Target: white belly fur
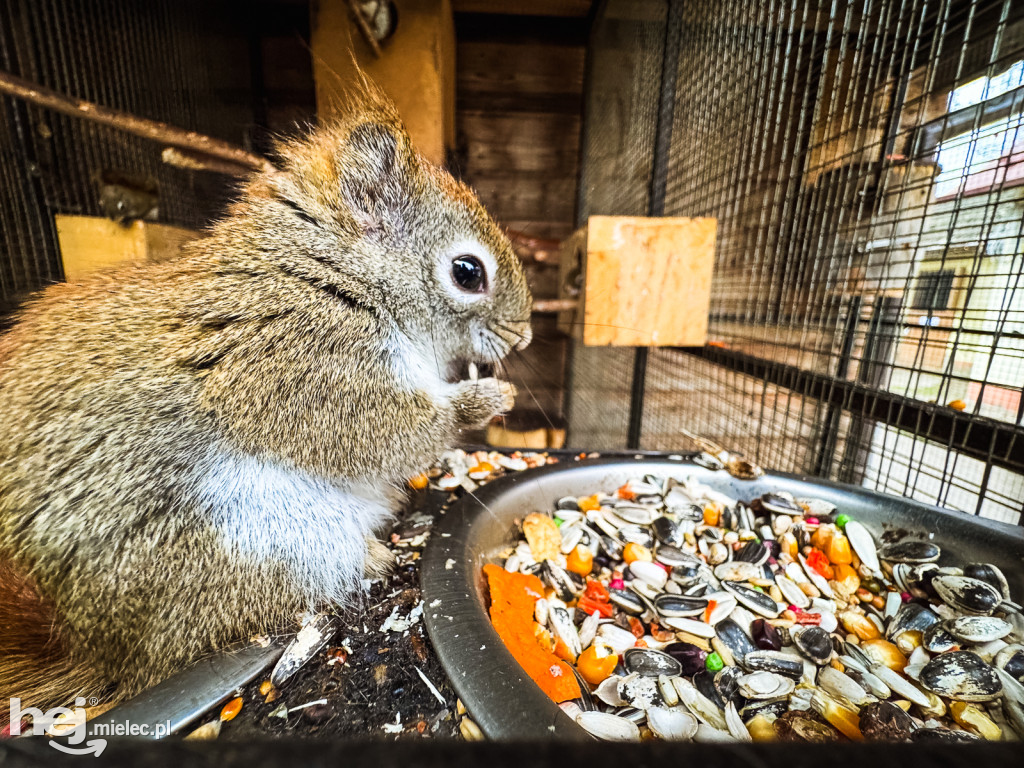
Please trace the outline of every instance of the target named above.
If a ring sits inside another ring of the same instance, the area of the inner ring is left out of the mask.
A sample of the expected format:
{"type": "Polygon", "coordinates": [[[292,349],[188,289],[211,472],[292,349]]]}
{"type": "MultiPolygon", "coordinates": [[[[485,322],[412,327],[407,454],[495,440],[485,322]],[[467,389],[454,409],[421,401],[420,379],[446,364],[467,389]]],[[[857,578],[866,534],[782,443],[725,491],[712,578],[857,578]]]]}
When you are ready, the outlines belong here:
{"type": "Polygon", "coordinates": [[[341,600],[361,587],[368,537],[393,514],[384,493],[378,494],[367,488],[343,489],[326,480],[249,456],[222,454],[218,456],[201,489],[202,494],[226,548],[240,556],[263,560],[270,559],[285,563],[312,604],[325,600],[341,600]]]}

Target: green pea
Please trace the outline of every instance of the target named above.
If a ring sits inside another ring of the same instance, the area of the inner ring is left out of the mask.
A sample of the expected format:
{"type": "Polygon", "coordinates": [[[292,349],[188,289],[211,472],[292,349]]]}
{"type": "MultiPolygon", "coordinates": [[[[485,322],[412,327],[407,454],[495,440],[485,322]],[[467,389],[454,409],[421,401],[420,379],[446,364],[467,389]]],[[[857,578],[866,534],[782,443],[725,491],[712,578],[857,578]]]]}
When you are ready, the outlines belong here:
{"type": "Polygon", "coordinates": [[[836,517],[835,521],[836,525],[840,528],[845,528],[846,524],[851,520],[850,516],[846,514],[841,514],[836,517]]]}
{"type": "Polygon", "coordinates": [[[707,670],[714,672],[721,670],[724,666],[724,662],[721,656],[716,652],[712,652],[707,655],[705,663],[707,670]]]}
{"type": "Polygon", "coordinates": [[[560,527],[564,524],[564,520],[556,516],[556,517],[553,518],[556,525],[556,526],[560,527]]]}

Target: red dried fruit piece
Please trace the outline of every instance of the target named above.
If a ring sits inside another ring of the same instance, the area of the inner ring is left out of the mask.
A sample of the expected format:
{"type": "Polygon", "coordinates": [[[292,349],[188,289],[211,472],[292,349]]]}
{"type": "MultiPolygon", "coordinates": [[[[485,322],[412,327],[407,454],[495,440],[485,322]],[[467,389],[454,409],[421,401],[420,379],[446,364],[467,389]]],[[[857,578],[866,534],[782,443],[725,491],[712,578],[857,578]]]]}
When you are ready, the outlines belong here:
{"type": "Polygon", "coordinates": [[[608,602],[610,599],[610,595],[607,589],[599,582],[589,578],[586,583],[586,588],[584,594],[587,598],[597,602],[608,602]]]}
{"type": "Polygon", "coordinates": [[[614,607],[608,602],[600,602],[589,598],[585,595],[579,598],[576,607],[588,616],[592,615],[595,611],[604,618],[611,618],[614,614],[614,607]]]}
{"type": "Polygon", "coordinates": [[[826,580],[832,580],[834,577],[834,573],[831,567],[828,559],[824,553],[817,549],[812,548],[806,559],[807,565],[826,580]]]}
{"type": "Polygon", "coordinates": [[[636,499],[636,493],[631,490],[628,482],[617,489],[616,494],[618,498],[632,501],[636,499]]]}

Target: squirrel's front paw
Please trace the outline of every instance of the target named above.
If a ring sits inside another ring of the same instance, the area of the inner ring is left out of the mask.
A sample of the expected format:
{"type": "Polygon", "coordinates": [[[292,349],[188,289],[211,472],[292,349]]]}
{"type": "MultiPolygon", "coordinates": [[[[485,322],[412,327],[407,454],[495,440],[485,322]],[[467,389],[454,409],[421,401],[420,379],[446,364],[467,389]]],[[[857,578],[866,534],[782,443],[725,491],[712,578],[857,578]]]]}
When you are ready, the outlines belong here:
{"type": "Polygon", "coordinates": [[[462,381],[454,402],[459,422],[467,426],[485,426],[493,416],[509,411],[513,407],[516,389],[511,383],[494,378],[462,381]]]}

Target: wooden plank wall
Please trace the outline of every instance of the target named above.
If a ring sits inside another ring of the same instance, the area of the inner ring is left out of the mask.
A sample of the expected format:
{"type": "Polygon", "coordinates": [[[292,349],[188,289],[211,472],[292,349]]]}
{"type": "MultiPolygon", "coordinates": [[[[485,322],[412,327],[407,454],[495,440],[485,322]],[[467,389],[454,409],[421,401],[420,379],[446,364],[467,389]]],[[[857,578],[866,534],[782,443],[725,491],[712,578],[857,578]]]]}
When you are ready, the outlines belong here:
{"type": "MultiPolygon", "coordinates": [[[[456,118],[457,142],[456,169],[477,192],[483,203],[503,226],[532,238],[560,240],[572,234],[574,224],[587,19],[566,18],[456,13],[456,118]]],[[[555,417],[562,412],[566,340],[557,330],[554,315],[534,316],[534,342],[526,352],[510,359],[510,377],[522,391],[516,409],[535,408],[555,417]]],[[[553,263],[527,267],[535,298],[556,298],[558,269],[553,263]]]]}

